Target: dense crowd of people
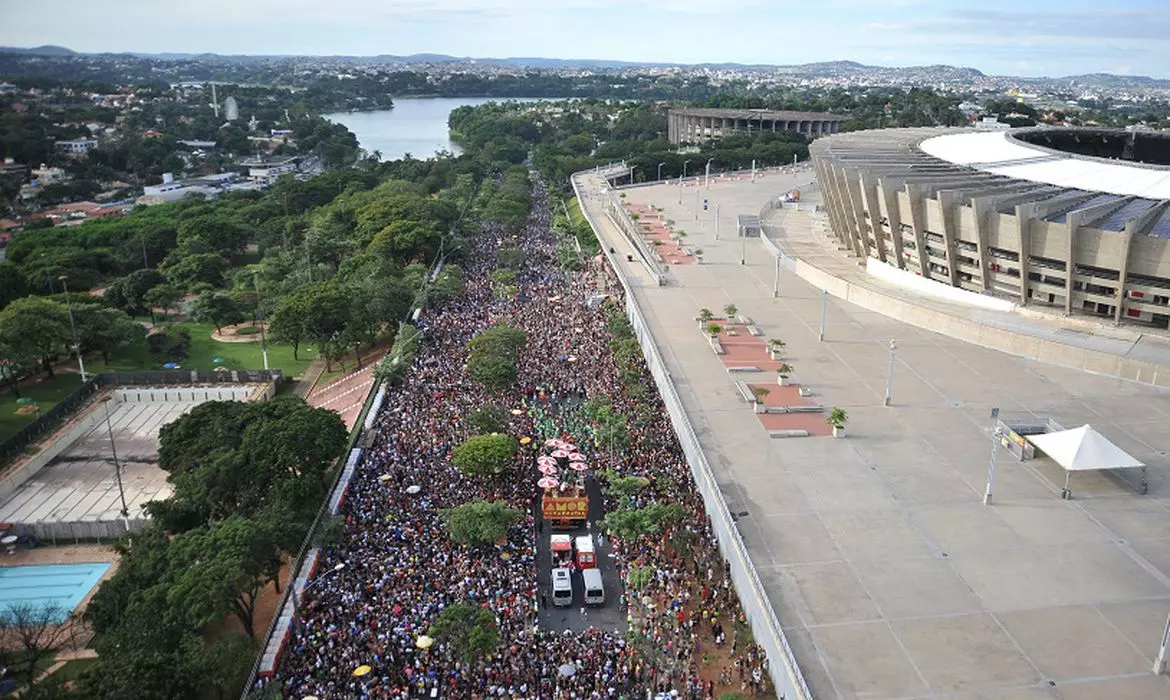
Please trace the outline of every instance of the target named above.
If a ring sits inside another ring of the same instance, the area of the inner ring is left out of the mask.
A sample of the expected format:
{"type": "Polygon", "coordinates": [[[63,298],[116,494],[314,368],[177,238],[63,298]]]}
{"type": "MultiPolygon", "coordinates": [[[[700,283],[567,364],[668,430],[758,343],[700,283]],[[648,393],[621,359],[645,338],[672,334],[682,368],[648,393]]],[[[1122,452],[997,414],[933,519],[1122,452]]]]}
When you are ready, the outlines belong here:
{"type": "Polygon", "coordinates": [[[539,179],[533,178],[533,212],[523,230],[513,237],[493,222],[484,222],[463,265],[465,291],[419,321],[425,339],[401,387],[391,390],[373,426],[374,437],[353,476],[343,510],[345,529],[341,544],[326,549],[318,570],[330,572],[304,592],[278,674],[287,697],[351,698],[641,698],[649,691],[685,698],[713,698],[723,691],[765,695],[770,689],[765,657],[746,633],[739,604],[706,519],[702,503],[660,400],[653,393],[638,400],[655,407],[650,420],[630,429],[629,447],[618,453],[591,444],[579,412],[560,422],[561,434],[589,451],[591,467],[646,477],[651,483],[637,499],[678,503],[687,514],[668,537],[613,542],[617,566],[624,580],[633,566],[649,574],[620,601],[628,607],[629,632],[591,628],[583,633],[542,630],[537,616],[545,581],[538,581],[536,555],[535,471],[532,462],[538,440],[522,450],[514,467],[495,477],[468,477],[451,466],[450,451],[469,435],[465,416],[485,404],[502,405],[512,436],[547,433],[564,407],[586,398],[604,399],[630,417],[636,403],[621,390],[607,332],[605,305],[585,302],[603,292],[620,296],[620,286],[599,258],[580,273],[559,267],[546,193],[539,179]],[[470,600],[496,615],[501,641],[498,653],[470,664],[459,661],[447,643],[419,649],[418,640],[445,606],[470,600]],[[465,374],[468,344],[479,331],[500,322],[526,332],[516,387],[505,395],[491,394],[465,374]],[[437,511],[478,499],[503,500],[526,515],[501,545],[475,549],[454,544],[445,534],[437,511]],[[513,245],[523,252],[514,295],[495,294],[490,277],[499,247],[513,245]],[[372,668],[366,676],[352,674],[362,664],[372,668]]]}

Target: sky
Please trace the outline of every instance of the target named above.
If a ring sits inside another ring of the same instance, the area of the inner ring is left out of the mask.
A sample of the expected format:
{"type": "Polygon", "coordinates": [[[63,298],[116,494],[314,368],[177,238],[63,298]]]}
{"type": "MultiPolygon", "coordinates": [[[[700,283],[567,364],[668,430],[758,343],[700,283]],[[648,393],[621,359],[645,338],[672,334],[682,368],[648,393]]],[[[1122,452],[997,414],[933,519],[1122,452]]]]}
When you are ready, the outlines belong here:
{"type": "Polygon", "coordinates": [[[849,59],[875,65],[949,64],[971,67],[996,75],[1057,76],[1099,72],[1170,77],[1170,0],[808,0],[797,4],[766,0],[316,0],[0,0],[0,45],[23,46],[54,44],[85,52],[155,52],[243,54],[356,55],[439,53],[461,56],[578,58],[690,63],[715,62],[786,64],[849,59]]]}

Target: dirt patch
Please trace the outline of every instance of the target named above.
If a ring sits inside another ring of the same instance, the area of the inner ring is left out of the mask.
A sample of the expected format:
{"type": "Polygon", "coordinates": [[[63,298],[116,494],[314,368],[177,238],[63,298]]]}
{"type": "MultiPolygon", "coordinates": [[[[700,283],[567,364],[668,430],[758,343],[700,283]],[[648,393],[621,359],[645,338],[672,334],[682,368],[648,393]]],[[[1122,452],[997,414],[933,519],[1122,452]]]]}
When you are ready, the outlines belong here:
{"type": "Polygon", "coordinates": [[[226,326],[219,330],[211,332],[211,337],[215,340],[222,342],[230,342],[241,343],[260,342],[262,328],[266,331],[266,327],[264,322],[256,323],[247,322],[230,326],[226,326]]]}

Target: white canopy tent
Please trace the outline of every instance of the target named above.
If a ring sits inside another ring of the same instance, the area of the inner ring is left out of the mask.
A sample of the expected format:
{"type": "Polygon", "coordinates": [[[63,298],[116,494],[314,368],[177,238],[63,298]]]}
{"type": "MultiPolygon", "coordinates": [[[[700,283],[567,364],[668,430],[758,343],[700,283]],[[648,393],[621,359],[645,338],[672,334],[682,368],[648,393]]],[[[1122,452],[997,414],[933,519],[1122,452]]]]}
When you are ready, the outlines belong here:
{"type": "Polygon", "coordinates": [[[1071,473],[1075,471],[1101,470],[1127,468],[1137,468],[1146,466],[1086,424],[1078,428],[1043,434],[1029,435],[1025,438],[1066,470],[1066,479],[1063,497],[1068,498],[1070,494],[1068,487],[1071,473]]]}

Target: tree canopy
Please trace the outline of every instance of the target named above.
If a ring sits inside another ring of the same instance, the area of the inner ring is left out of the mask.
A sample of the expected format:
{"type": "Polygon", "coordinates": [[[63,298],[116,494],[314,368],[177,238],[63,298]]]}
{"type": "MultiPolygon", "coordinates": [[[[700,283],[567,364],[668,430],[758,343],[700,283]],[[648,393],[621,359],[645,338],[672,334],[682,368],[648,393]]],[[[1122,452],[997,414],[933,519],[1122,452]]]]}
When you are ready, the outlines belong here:
{"type": "Polygon", "coordinates": [[[452,450],[452,463],[463,472],[470,475],[481,475],[498,474],[509,466],[518,447],[518,442],[511,436],[501,434],[473,435],[452,450]]]}

